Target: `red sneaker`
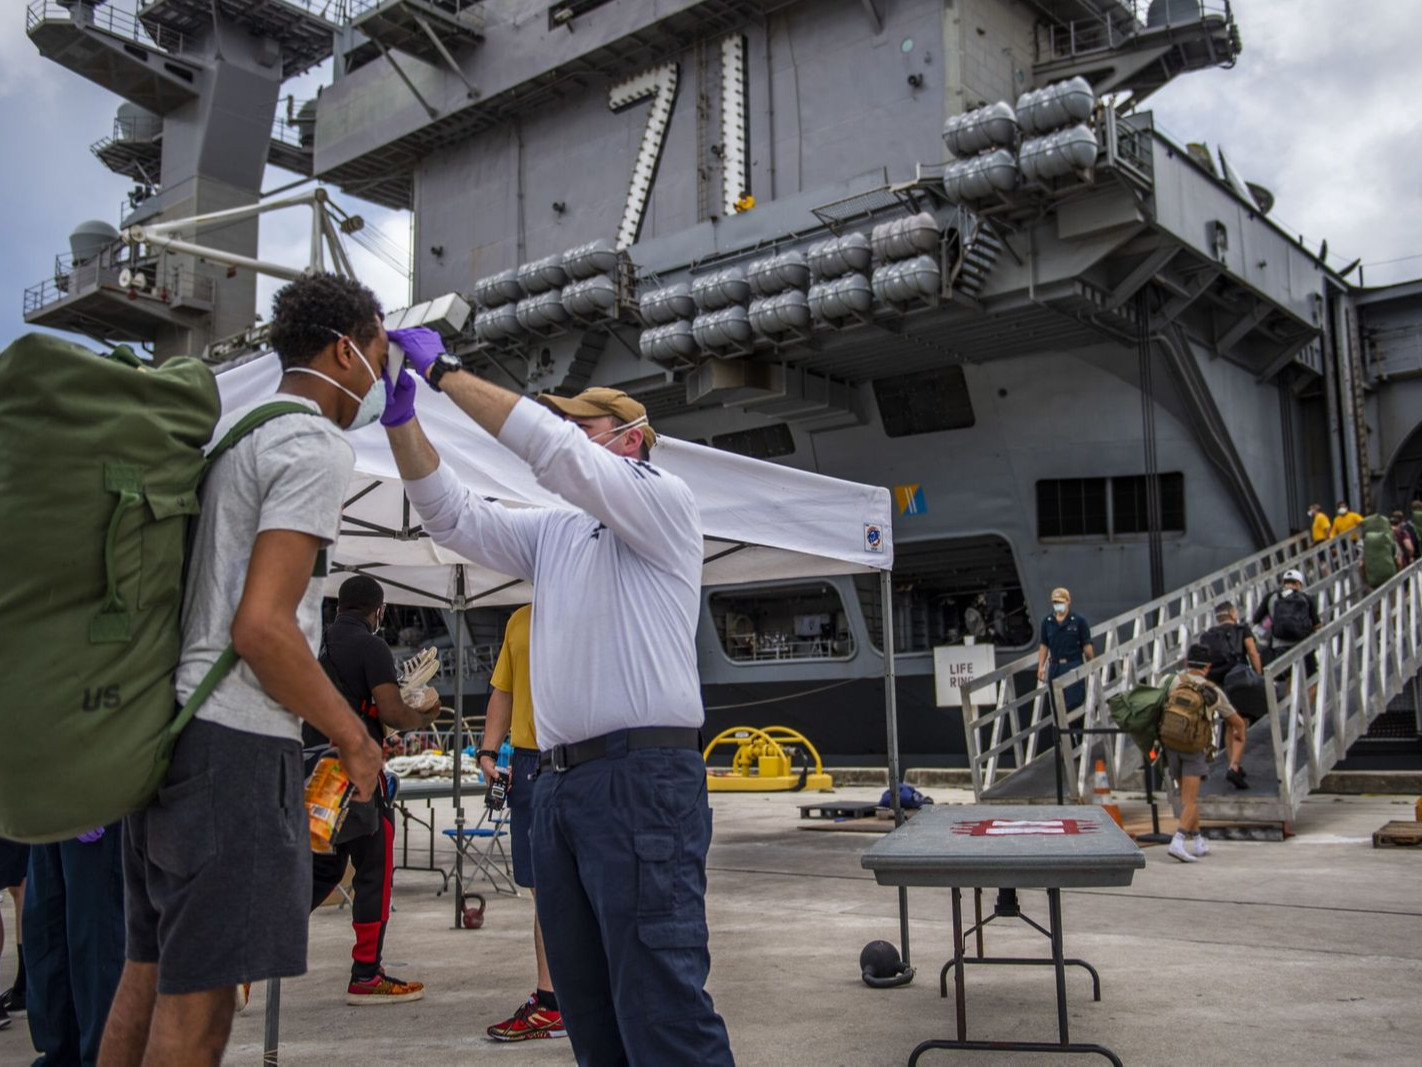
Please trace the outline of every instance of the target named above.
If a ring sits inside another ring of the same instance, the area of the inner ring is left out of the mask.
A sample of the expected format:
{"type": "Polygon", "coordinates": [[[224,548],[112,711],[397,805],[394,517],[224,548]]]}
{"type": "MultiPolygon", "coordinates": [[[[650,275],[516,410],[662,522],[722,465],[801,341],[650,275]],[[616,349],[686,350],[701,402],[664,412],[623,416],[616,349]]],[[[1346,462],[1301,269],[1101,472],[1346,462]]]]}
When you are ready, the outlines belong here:
{"type": "Polygon", "coordinates": [[[541,1007],[535,992],[517,1010],[511,1018],[487,1028],[488,1036],[497,1041],[510,1042],[542,1038],[558,1038],[567,1036],[560,1011],[541,1007]]]}
{"type": "Polygon", "coordinates": [[[406,981],[390,977],[381,972],[371,979],[363,981],[353,981],[349,984],[346,1000],[349,1005],[370,1005],[420,1000],[424,994],[424,986],[421,982],[406,981]]]}

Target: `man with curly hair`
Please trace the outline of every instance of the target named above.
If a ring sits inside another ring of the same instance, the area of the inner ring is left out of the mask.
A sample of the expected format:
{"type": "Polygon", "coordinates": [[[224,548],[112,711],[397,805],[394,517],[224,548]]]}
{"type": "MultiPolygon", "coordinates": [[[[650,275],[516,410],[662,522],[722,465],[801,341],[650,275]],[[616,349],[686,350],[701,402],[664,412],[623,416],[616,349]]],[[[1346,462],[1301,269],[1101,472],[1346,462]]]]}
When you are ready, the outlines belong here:
{"type": "MultiPolygon", "coordinates": [[[[276,294],[271,334],[283,371],[277,398],[298,408],[259,424],[214,463],[203,484],[183,603],[183,644],[176,678],[178,701],[185,701],[230,643],[241,661],[215,688],[177,743],[166,780],[151,805],[124,820],[127,958],[105,1031],[99,1061],[106,1065],[217,1065],[230,1035],[235,986],[305,973],[312,872],[301,763],[301,719],[311,723],[334,742],[361,800],[373,796],[382,753],[317,662],[326,548],[334,539],[355,454],[340,432],[374,421],[384,407],[387,340],[374,294],[352,280],[318,273],[292,282],[276,294]]],[[[217,442],[244,416],[275,399],[266,398],[224,414],[213,437],[217,442]]]]}

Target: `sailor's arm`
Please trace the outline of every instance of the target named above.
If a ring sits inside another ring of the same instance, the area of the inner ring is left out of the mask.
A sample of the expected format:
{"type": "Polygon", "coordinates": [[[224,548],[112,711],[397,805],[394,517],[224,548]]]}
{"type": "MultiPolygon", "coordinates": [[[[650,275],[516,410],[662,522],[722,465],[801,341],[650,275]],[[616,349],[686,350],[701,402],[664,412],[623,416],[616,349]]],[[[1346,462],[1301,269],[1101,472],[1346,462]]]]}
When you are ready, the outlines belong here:
{"type": "MultiPolygon", "coordinates": [[[[538,513],[531,510],[519,513],[471,494],[447,464],[443,464],[415,417],[398,425],[385,427],[408,498],[434,541],[467,558],[499,571],[529,580],[533,579],[538,513]]],[[[478,380],[469,375],[457,375],[459,379],[478,380]]]]}

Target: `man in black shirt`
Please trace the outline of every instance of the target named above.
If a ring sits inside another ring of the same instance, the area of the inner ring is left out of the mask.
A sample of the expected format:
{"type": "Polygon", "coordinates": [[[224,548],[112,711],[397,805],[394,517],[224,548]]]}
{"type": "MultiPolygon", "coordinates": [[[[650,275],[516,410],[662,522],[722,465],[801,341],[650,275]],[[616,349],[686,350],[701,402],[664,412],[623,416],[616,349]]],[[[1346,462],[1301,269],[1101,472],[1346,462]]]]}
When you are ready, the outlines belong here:
{"type": "MultiPolygon", "coordinates": [[[[424,985],[385,976],[379,963],[390,912],[394,827],[388,781],[382,775],[381,788],[365,812],[353,806],[330,854],[313,854],[313,910],[341,883],[348,859],[354,867],[352,921],[356,937],[347,1003],[362,1005],[421,999],[424,985]]],[[[383,589],[375,579],[358,574],[344,582],[339,590],[338,614],[326,632],[320,662],[376,741],[382,741],[384,729],[407,730],[427,727],[440,712],[439,696],[430,688],[419,708],[406,704],[400,692],[394,656],[385,641],[377,636],[384,607],[383,589]]],[[[329,746],[327,738],[307,723],[302,728],[308,771],[329,746]]]]}

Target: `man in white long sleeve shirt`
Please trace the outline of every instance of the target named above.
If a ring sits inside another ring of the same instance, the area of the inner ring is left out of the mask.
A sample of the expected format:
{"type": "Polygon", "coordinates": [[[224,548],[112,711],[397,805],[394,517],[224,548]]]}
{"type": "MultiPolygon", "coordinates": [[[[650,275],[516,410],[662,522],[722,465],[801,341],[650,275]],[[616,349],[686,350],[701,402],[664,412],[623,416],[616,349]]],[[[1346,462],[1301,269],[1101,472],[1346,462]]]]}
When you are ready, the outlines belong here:
{"type": "Polygon", "coordinates": [[[430,330],[392,331],[412,369],[531,467],[539,482],[569,503],[566,509],[509,509],[471,494],[443,464],[414,417],[415,382],[402,372],[391,404],[409,420],[387,427],[407,495],[434,541],[480,564],[535,583],[529,662],[541,771],[535,789],[532,847],[539,888],[538,909],[560,1005],[578,1063],[597,1065],[731,1064],[726,1028],[703,987],[710,967],[704,901],[711,823],[698,732],[704,720],[694,648],[703,542],[697,505],[685,483],[647,460],[655,436],[642,405],[614,389],[590,389],[574,398],[523,398],[464,371],[430,330]]]}

